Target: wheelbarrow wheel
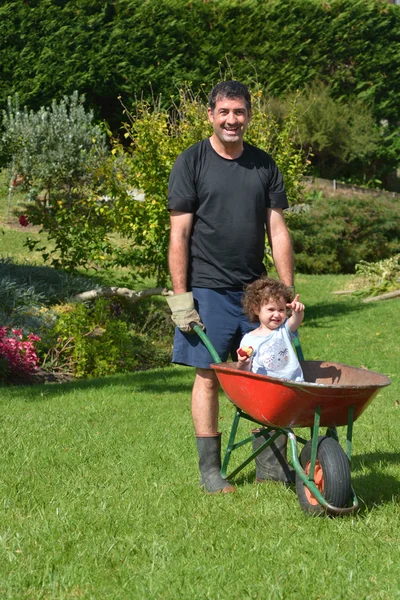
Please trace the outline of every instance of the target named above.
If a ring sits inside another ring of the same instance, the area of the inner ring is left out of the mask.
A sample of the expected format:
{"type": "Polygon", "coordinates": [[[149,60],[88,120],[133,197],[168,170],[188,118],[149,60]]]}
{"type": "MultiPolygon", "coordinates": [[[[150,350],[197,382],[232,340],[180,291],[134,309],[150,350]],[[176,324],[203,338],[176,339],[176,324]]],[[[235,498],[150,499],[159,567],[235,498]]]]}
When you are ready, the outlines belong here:
{"type": "MultiPolygon", "coordinates": [[[[331,505],[339,508],[343,508],[347,506],[351,495],[351,479],[349,462],[347,456],[338,442],[331,437],[319,436],[318,443],[316,461],[314,473],[314,481],[319,491],[326,501],[331,505]]],[[[301,508],[305,513],[317,516],[325,513],[325,509],[319,503],[296,472],[296,490],[301,508]]],[[[310,471],[312,441],[310,440],[304,446],[299,458],[302,466],[308,476],[310,471]]]]}

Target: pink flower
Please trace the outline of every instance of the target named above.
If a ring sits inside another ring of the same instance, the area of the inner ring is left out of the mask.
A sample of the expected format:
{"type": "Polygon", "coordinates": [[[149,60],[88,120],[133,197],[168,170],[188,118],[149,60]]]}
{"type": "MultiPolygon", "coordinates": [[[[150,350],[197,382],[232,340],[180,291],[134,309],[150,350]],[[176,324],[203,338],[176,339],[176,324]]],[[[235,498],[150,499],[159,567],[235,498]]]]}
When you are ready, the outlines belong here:
{"type": "Polygon", "coordinates": [[[6,367],[8,373],[15,374],[27,374],[36,371],[39,360],[33,343],[41,339],[36,335],[31,333],[24,339],[22,329],[13,329],[12,333],[15,337],[7,337],[7,327],[0,327],[0,358],[5,359],[6,367]]]}
{"type": "Polygon", "coordinates": [[[33,342],[36,341],[40,341],[41,339],[40,337],[34,334],[30,333],[29,333],[27,337],[29,341],[33,342]]]}
{"type": "Polygon", "coordinates": [[[26,215],[21,215],[19,218],[19,222],[21,226],[26,227],[30,224],[29,223],[27,216],[26,218],[26,215]]]}

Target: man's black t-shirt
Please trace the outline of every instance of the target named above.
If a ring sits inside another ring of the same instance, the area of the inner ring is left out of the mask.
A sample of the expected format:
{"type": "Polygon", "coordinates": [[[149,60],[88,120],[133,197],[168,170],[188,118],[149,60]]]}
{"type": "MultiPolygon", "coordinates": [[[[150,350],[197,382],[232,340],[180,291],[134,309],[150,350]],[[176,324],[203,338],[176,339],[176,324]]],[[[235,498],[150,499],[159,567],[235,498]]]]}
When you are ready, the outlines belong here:
{"type": "Polygon", "coordinates": [[[195,214],[190,242],[190,255],[188,281],[191,287],[222,288],[240,288],[261,276],[265,271],[264,265],[266,208],[287,208],[288,204],[282,176],[273,159],[264,151],[245,143],[242,155],[236,160],[225,159],[212,149],[211,142],[207,139],[185,150],[177,159],[170,174],[168,209],[195,214]]]}

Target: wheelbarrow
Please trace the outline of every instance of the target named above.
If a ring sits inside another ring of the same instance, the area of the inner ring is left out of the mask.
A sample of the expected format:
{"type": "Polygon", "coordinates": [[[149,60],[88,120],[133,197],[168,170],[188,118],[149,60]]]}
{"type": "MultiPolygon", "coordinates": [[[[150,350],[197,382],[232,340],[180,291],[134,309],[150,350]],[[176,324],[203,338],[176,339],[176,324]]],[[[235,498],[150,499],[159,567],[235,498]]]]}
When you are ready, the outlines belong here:
{"type": "Polygon", "coordinates": [[[225,479],[234,477],[282,433],[288,437],[290,456],[296,475],[296,491],[301,508],[305,513],[313,515],[329,514],[337,516],[352,513],[358,509],[359,502],[351,484],[350,466],[352,450],[353,424],[366,409],[380,389],[391,384],[391,380],[383,374],[334,362],[304,360],[299,340],[295,337],[294,345],[303,371],[305,382],[295,382],[239,370],[236,362],[222,362],[218,354],[207,336],[199,326],[193,323],[193,329],[208,349],[214,362],[210,367],[215,371],[223,391],[236,408],[227,446],[221,469],[221,475],[225,479]],[[228,473],[228,467],[234,451],[263,435],[263,431],[268,433],[265,442],[238,466],[228,473]],[[241,418],[264,427],[244,439],[236,441],[241,418]],[[344,451],[339,442],[337,427],[346,426],[346,446],[344,451]],[[306,439],[294,433],[293,428],[310,428],[310,440],[306,439]],[[320,435],[320,428],[326,428],[325,435],[320,435]],[[303,446],[298,455],[298,443],[303,446]]]}

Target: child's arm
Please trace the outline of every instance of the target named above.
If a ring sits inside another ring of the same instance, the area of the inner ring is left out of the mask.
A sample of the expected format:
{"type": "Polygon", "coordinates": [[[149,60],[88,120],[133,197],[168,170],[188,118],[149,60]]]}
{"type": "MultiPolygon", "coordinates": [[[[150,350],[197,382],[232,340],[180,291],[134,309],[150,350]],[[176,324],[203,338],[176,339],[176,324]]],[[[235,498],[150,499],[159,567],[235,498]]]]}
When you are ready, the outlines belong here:
{"type": "Polygon", "coordinates": [[[299,300],[299,294],[297,294],[292,302],[287,304],[287,307],[292,309],[292,314],[288,320],[288,324],[291,331],[294,332],[298,329],[304,318],[304,314],[305,306],[299,300]]]}
{"type": "Polygon", "coordinates": [[[245,347],[240,347],[237,351],[238,360],[237,365],[240,370],[250,371],[251,369],[251,358],[250,358],[253,353],[253,348],[250,346],[243,346],[245,347]]]}

